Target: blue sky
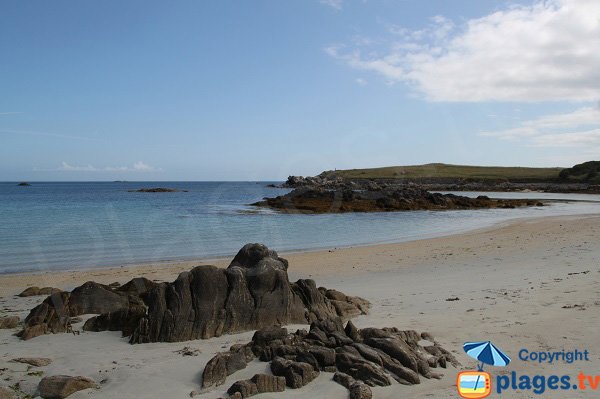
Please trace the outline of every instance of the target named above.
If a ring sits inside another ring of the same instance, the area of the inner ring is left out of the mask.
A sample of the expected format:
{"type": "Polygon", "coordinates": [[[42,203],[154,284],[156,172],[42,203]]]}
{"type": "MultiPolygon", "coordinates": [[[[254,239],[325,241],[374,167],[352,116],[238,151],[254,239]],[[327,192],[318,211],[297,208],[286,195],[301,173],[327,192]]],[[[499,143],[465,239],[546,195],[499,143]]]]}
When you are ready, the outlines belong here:
{"type": "Polygon", "coordinates": [[[291,174],[311,175],[330,169],[442,162],[464,164],[542,166],[566,166],[600,157],[600,2],[594,0],[516,1],[469,0],[455,1],[390,0],[214,1],[32,1],[2,1],[0,10],[0,180],[279,180],[291,174]]]}

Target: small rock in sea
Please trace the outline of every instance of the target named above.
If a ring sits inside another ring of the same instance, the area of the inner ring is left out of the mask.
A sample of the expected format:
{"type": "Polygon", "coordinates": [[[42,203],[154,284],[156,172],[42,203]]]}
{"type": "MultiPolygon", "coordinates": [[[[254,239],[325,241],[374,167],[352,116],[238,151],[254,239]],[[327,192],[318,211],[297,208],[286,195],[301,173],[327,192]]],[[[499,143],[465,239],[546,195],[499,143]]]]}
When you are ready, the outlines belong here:
{"type": "Polygon", "coordinates": [[[447,298],[446,301],[457,301],[461,299],[457,297],[450,297],[452,298],[447,298]]]}
{"type": "MultiPolygon", "coordinates": [[[[169,188],[158,187],[156,188],[143,188],[135,190],[127,190],[130,192],[153,193],[157,193],[174,192],[179,192],[180,190],[169,188]]],[[[186,190],[182,190],[180,191],[187,192],[187,190],[186,190]]]]}
{"type": "Polygon", "coordinates": [[[8,329],[17,327],[21,319],[17,316],[7,316],[5,317],[1,317],[0,320],[0,329],[8,329]]]}
{"type": "Polygon", "coordinates": [[[52,359],[47,358],[35,357],[26,357],[22,358],[16,358],[11,360],[15,362],[27,364],[36,367],[41,367],[46,366],[52,363],[52,359]]]}
{"type": "Polygon", "coordinates": [[[67,397],[75,392],[91,388],[99,389],[99,387],[94,380],[86,377],[80,376],[54,375],[56,376],[43,377],[39,384],[38,390],[41,397],[45,399],[62,399],[67,397]]]}
{"type": "Polygon", "coordinates": [[[31,184],[26,182],[21,182],[16,186],[31,186],[31,184]]]}

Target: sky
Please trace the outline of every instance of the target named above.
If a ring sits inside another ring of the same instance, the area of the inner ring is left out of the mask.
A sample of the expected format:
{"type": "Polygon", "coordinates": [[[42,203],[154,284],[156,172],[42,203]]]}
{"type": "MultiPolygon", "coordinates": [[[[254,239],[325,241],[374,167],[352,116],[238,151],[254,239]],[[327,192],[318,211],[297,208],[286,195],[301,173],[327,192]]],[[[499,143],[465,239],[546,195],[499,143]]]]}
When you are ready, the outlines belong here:
{"type": "Polygon", "coordinates": [[[326,170],[442,162],[458,164],[524,166],[565,166],[600,157],[600,0],[497,1],[493,0],[295,0],[283,1],[180,0],[169,2],[150,0],[61,1],[31,0],[0,2],[0,181],[191,180],[283,180],[289,175],[314,175],[326,170]]]}

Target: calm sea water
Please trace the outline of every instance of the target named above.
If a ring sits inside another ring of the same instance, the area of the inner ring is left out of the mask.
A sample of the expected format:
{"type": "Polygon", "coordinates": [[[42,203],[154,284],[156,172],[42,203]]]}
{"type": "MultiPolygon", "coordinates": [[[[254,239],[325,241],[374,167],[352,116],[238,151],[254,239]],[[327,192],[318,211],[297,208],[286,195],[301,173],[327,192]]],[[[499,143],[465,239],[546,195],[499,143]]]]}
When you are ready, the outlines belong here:
{"type": "Polygon", "coordinates": [[[548,206],[524,209],[434,212],[428,211],[390,213],[310,215],[290,215],[255,209],[246,205],[264,197],[282,194],[289,190],[266,187],[266,182],[154,182],[96,183],[34,183],[29,187],[17,187],[15,183],[0,183],[0,273],[87,268],[143,262],[231,256],[246,242],[260,242],[279,251],[311,249],[385,242],[396,242],[463,231],[521,217],[592,213],[600,213],[600,196],[589,195],[521,193],[484,193],[490,196],[568,199],[548,206]],[[189,191],[170,193],[139,193],[127,191],[144,187],[170,187],[189,191]]]}

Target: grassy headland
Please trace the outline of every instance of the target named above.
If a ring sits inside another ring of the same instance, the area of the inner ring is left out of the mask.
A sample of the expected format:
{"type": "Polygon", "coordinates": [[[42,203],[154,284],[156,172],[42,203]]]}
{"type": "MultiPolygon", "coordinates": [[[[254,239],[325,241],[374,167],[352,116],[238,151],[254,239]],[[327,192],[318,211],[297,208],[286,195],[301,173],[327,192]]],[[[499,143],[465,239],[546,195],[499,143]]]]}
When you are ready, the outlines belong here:
{"type": "Polygon", "coordinates": [[[563,168],[556,167],[550,168],[510,167],[482,166],[456,165],[437,163],[429,163],[431,164],[404,166],[395,166],[375,168],[328,171],[321,173],[319,177],[333,178],[338,177],[346,179],[396,179],[413,181],[460,180],[485,181],[530,182],[553,182],[559,180],[559,175],[563,168]]]}

